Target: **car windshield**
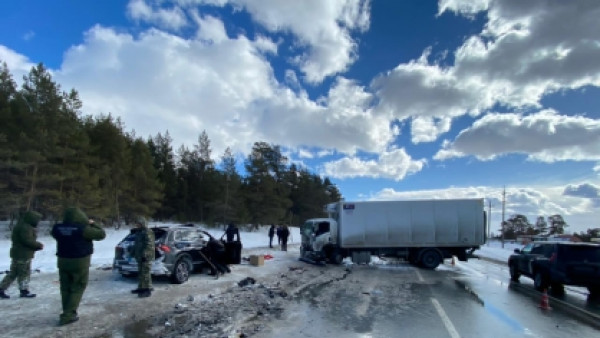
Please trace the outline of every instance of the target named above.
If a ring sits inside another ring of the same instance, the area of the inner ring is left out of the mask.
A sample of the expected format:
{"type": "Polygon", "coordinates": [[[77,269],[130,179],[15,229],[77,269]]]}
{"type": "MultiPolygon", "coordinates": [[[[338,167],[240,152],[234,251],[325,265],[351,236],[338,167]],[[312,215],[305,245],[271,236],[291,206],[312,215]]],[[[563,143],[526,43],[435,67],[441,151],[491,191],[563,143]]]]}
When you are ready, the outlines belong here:
{"type": "Polygon", "coordinates": [[[531,244],[528,244],[524,247],[522,248],[521,252],[524,253],[530,253],[532,249],[534,244],[533,243],[529,243],[531,244]]]}

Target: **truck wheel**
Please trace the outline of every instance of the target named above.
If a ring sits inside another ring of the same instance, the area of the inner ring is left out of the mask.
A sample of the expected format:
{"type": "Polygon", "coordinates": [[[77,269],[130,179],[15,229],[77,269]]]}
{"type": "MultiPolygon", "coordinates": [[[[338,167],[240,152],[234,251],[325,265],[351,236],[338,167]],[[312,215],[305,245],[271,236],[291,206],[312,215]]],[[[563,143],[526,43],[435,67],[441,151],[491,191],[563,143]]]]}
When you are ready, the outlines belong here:
{"type": "Polygon", "coordinates": [[[536,271],[534,277],[534,285],[535,289],[539,291],[543,291],[547,289],[549,285],[548,279],[547,278],[542,272],[538,271],[536,271]]]}
{"type": "Polygon", "coordinates": [[[343,259],[343,257],[340,251],[338,250],[333,250],[331,254],[329,259],[332,264],[339,265],[342,263],[343,259]]]}
{"type": "Polygon", "coordinates": [[[509,269],[510,271],[511,281],[516,282],[518,282],[521,274],[519,273],[517,265],[514,263],[510,265],[509,269]]]}
{"type": "Polygon", "coordinates": [[[182,257],[175,264],[171,278],[172,283],[177,284],[181,284],[187,281],[189,277],[190,273],[192,269],[192,264],[190,260],[186,257],[182,257]]]}
{"type": "Polygon", "coordinates": [[[421,264],[423,268],[430,269],[434,269],[439,266],[440,262],[441,262],[441,258],[440,254],[436,251],[431,249],[425,251],[421,254],[420,263],[421,264]]]}

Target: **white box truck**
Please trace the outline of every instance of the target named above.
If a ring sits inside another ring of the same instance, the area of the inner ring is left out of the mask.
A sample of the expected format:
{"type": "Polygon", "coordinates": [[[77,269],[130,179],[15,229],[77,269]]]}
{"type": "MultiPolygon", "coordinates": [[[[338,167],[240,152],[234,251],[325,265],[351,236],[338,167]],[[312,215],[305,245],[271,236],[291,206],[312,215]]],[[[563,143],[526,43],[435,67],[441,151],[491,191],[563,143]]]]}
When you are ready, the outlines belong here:
{"type": "Polygon", "coordinates": [[[371,255],[399,257],[425,268],[434,269],[446,258],[456,256],[459,260],[466,261],[470,255],[486,241],[486,217],[483,199],[445,199],[439,200],[369,201],[352,202],[348,201],[341,201],[324,206],[329,217],[309,219],[302,226],[301,260],[319,263],[327,262],[340,264],[345,257],[350,257],[357,264],[370,262],[371,255]]]}

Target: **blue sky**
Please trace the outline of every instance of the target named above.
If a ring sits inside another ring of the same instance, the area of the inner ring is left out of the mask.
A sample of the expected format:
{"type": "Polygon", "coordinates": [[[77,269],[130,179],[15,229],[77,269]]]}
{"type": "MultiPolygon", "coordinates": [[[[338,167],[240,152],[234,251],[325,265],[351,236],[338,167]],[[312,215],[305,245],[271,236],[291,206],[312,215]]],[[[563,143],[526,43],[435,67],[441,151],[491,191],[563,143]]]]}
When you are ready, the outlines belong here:
{"type": "Polygon", "coordinates": [[[238,153],[240,166],[256,140],[282,146],[290,161],[331,178],[347,200],[482,197],[492,202],[492,231],[499,229],[502,189],[507,188],[506,214],[522,213],[533,222],[540,215],[562,214],[573,232],[600,226],[600,19],[599,1],[512,0],[369,1],[361,0],[320,1],[248,0],[144,0],[66,1],[23,0],[0,2],[0,60],[7,63],[16,81],[39,61],[45,64],[64,89],[76,88],[84,102],[83,115],[113,114],[122,118],[126,128],[145,138],[168,130],[177,148],[182,144],[192,148],[203,129],[208,133],[216,162],[228,146],[238,153]]]}

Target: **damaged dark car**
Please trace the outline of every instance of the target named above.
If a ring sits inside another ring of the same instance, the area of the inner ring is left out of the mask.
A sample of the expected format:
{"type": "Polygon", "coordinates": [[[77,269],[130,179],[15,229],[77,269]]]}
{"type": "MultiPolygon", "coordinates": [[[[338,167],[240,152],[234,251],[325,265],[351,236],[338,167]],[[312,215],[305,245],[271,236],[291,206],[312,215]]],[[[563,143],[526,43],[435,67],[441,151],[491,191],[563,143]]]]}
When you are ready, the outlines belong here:
{"type": "MultiPolygon", "coordinates": [[[[172,283],[179,284],[186,282],[193,271],[200,271],[209,264],[206,251],[209,238],[204,230],[191,224],[187,225],[168,227],[164,226],[151,228],[155,236],[155,260],[152,265],[151,272],[153,276],[166,276],[170,278],[172,283]]],[[[130,252],[129,248],[133,246],[135,239],[135,234],[138,228],[133,228],[130,232],[115,248],[115,256],[113,264],[113,269],[125,277],[137,275],[138,269],[137,262],[130,252]]]]}

